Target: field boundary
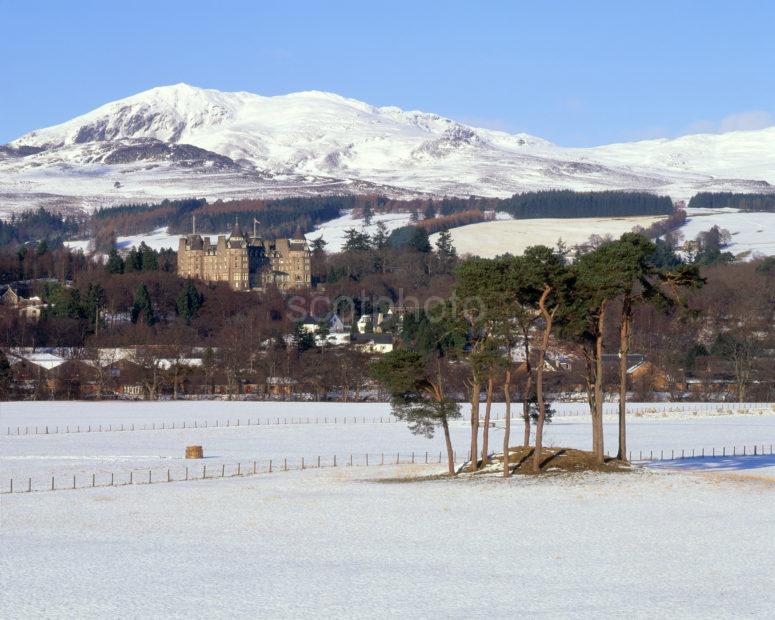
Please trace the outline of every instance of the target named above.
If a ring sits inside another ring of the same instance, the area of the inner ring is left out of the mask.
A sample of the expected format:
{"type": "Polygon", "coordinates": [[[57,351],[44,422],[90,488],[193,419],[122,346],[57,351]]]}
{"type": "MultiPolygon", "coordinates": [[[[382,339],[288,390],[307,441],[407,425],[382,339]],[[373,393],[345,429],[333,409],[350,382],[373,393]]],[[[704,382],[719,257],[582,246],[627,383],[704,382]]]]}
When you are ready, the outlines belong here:
{"type": "MultiPolygon", "coordinates": [[[[242,417],[210,420],[176,421],[165,420],[156,422],[109,424],[92,424],[17,426],[6,426],[6,437],[107,432],[135,432],[177,430],[193,430],[219,428],[232,428],[260,426],[311,425],[396,424],[404,422],[390,415],[377,417],[361,416],[274,416],[263,419],[250,417],[246,419],[242,417]]],[[[695,406],[688,404],[661,408],[650,406],[627,409],[628,417],[651,419],[669,418],[673,414],[689,414],[696,416],[754,415],[775,414],[775,403],[748,403],[738,406],[726,404],[713,405],[705,403],[695,406]]],[[[556,409],[553,419],[574,418],[590,418],[589,412],[584,410],[556,409]]],[[[505,420],[505,416],[494,412],[490,419],[491,424],[505,420]]],[[[522,421],[522,415],[511,415],[511,421],[522,421]]],[[[604,412],[604,418],[617,415],[611,412],[604,412]]],[[[480,424],[484,422],[483,415],[480,419],[480,424]]]]}
{"type": "MultiPolygon", "coordinates": [[[[358,453],[325,456],[257,459],[228,463],[192,465],[172,468],[135,468],[117,471],[45,476],[21,476],[8,478],[0,491],[0,495],[24,493],[88,489],[177,482],[186,482],[260,475],[291,471],[299,471],[341,467],[363,467],[420,464],[443,464],[447,461],[445,452],[407,451],[402,452],[358,453]]],[[[676,461],[699,458],[755,457],[773,455],[773,444],[756,444],[751,445],[704,448],[676,449],[664,450],[637,450],[637,458],[633,461],[634,452],[629,452],[629,461],[635,464],[676,461]]],[[[459,460],[457,451],[452,453],[455,464],[467,462],[467,452],[459,460]]]]}

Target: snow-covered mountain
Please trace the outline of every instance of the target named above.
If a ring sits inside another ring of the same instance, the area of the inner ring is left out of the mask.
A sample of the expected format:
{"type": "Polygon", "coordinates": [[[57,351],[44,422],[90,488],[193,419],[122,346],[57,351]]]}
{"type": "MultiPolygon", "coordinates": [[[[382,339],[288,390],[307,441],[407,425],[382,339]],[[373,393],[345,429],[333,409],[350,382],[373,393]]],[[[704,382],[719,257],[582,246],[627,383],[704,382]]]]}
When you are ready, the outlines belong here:
{"type": "Polygon", "coordinates": [[[507,196],[520,191],[553,188],[588,190],[641,189],[686,198],[701,190],[775,191],[775,134],[775,128],[715,135],[700,135],[589,148],[565,148],[533,136],[476,128],[430,113],[379,107],[317,90],[267,98],[246,92],[227,93],[180,84],[156,88],[106,105],[62,124],[29,133],[0,148],[0,209],[46,205],[74,205],[91,207],[118,202],[193,195],[217,198],[337,192],[380,191],[395,195],[417,194],[507,196]]]}

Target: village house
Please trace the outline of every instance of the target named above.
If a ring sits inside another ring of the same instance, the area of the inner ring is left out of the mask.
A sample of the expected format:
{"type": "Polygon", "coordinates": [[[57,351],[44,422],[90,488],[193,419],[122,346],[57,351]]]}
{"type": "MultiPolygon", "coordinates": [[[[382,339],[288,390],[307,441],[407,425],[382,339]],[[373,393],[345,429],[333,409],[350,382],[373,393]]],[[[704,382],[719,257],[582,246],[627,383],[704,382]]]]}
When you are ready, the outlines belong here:
{"type": "Polygon", "coordinates": [[[30,321],[37,322],[45,305],[41,298],[37,296],[26,298],[22,296],[10,286],[6,286],[0,295],[0,304],[8,306],[17,309],[20,315],[30,321]]]}

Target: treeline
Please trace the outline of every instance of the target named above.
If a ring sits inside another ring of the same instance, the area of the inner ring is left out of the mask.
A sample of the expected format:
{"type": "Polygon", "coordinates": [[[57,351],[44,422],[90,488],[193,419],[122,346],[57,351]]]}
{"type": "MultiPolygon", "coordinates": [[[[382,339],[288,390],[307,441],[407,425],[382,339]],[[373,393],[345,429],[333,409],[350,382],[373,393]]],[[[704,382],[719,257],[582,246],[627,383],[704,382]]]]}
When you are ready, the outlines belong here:
{"type": "Polygon", "coordinates": [[[127,204],[114,207],[97,209],[93,215],[94,231],[83,231],[96,236],[100,230],[108,229],[115,235],[128,235],[145,233],[155,229],[168,226],[171,222],[188,219],[190,226],[190,214],[201,207],[208,205],[206,199],[192,198],[179,200],[165,200],[160,203],[152,204],[145,203],[139,204],[127,204]]]}
{"type": "Polygon", "coordinates": [[[687,220],[687,216],[686,211],[682,209],[678,209],[665,219],[656,222],[645,228],[637,226],[634,230],[640,234],[650,239],[661,237],[683,226],[687,220]]]}
{"type": "Polygon", "coordinates": [[[254,218],[258,219],[260,235],[267,237],[290,237],[298,225],[305,233],[325,222],[339,217],[341,210],[355,208],[357,199],[353,196],[323,196],[305,198],[295,197],[271,200],[249,200],[219,201],[209,204],[205,204],[192,211],[180,214],[168,220],[169,232],[183,234],[191,232],[191,216],[196,215],[197,230],[206,233],[217,233],[230,230],[237,219],[245,229],[251,229],[254,218]]]}
{"type": "Polygon", "coordinates": [[[445,230],[466,225],[485,221],[487,219],[484,213],[479,209],[462,211],[452,214],[433,217],[429,219],[425,219],[417,222],[416,226],[421,227],[428,235],[445,230]]]}
{"type": "Polygon", "coordinates": [[[52,248],[60,246],[63,240],[75,235],[79,230],[81,222],[79,218],[55,214],[40,208],[34,211],[29,211],[18,214],[13,214],[10,219],[6,221],[0,220],[0,246],[7,246],[44,241],[52,248]]]}
{"type": "Polygon", "coordinates": [[[689,208],[708,208],[712,209],[731,208],[754,212],[775,212],[775,193],[763,194],[765,193],[753,194],[722,192],[717,193],[709,192],[701,192],[692,197],[689,203],[689,208]]]}
{"type": "Polygon", "coordinates": [[[517,194],[508,199],[501,200],[497,210],[505,211],[517,219],[544,218],[571,218],[668,215],[673,214],[673,203],[669,196],[659,196],[645,192],[605,191],[601,192],[576,192],[568,190],[550,190],[517,194]]]}

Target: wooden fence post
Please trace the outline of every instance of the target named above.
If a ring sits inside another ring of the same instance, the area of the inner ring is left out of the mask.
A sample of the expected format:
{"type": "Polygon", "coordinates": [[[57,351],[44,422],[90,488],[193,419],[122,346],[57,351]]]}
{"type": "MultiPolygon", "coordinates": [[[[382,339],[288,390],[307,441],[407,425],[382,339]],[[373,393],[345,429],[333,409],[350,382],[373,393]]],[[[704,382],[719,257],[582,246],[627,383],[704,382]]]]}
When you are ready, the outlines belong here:
{"type": "Polygon", "coordinates": [[[149,469],[148,474],[148,484],[151,484],[152,482],[152,471],[153,470],[149,469]]]}
{"type": "Polygon", "coordinates": [[[93,473],[92,476],[92,487],[94,488],[96,485],[96,474],[93,473]]]}
{"type": "Polygon", "coordinates": [[[203,465],[203,476],[202,478],[203,480],[206,479],[206,465],[203,465]]]}
{"type": "Polygon", "coordinates": [[[74,473],[73,478],[73,489],[76,489],[76,476],[74,473]]]}
{"type": "Polygon", "coordinates": [[[254,459],[253,464],[252,472],[255,476],[256,472],[256,462],[254,459]]]}
{"type": "Polygon", "coordinates": [[[28,487],[27,492],[31,492],[31,478],[32,477],[28,478],[28,487]]]}
{"type": "Polygon", "coordinates": [[[54,476],[52,476],[51,483],[51,490],[54,491],[55,489],[55,481],[54,476]]]}

